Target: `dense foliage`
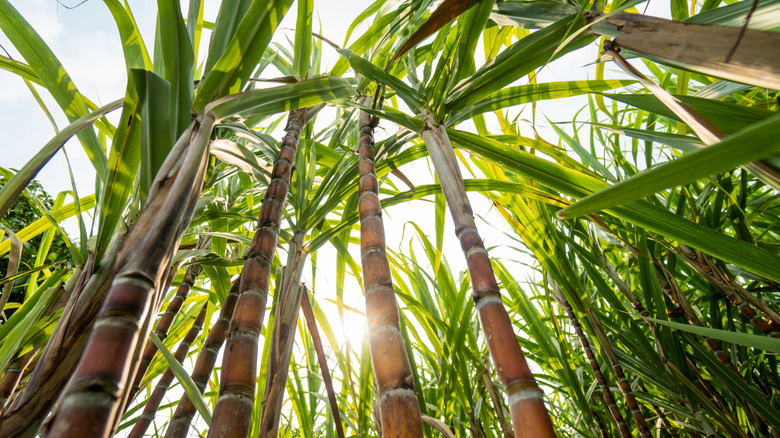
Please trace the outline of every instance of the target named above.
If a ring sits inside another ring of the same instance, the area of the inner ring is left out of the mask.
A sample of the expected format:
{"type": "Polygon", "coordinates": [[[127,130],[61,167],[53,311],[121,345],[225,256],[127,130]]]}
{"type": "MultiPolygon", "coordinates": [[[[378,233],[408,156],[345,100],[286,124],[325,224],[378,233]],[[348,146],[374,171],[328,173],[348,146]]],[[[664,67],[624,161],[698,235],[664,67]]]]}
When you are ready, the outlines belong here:
{"type": "MultiPolygon", "coordinates": [[[[780,434],[780,340],[780,140],[778,40],[780,1],[670,0],[671,21],[643,18],[637,1],[376,1],[356,16],[342,47],[314,33],[313,0],[225,0],[213,22],[203,18],[203,1],[159,0],[155,42],[142,40],[128,1],[104,0],[117,24],[127,69],[127,95],[100,108],[81,93],[41,38],[7,0],[0,0],[0,27],[24,61],[0,56],[0,66],[51,95],[71,122],[0,190],[0,216],[33,256],[24,269],[68,259],[32,278],[20,308],[0,328],[0,436],[31,436],[51,413],[47,436],[185,436],[189,432],[221,436],[350,436],[408,436],[422,426],[425,436],[527,437],[550,421],[534,401],[538,385],[558,436],[767,436],[780,434]],[[72,136],[76,135],[95,168],[97,192],[65,206],[63,194],[52,204],[31,179],[72,136]],[[537,73],[575,52],[599,61],[592,79],[543,83],[537,73]],[[581,95],[582,108],[570,121],[546,120],[553,130],[540,134],[538,102],[581,95]],[[365,294],[369,335],[344,339],[356,290],[365,294]],[[385,247],[383,225],[368,224],[383,212],[399,221],[397,245],[385,247]],[[296,7],[295,40],[273,39],[286,12],[296,7]],[[507,368],[517,367],[515,337],[534,377],[513,380],[507,368]],[[56,224],[75,216],[82,238],[72,241],[56,224]],[[416,399],[421,416],[401,414],[401,392],[416,399]],[[385,273],[399,307],[370,298],[386,285],[385,273]],[[52,219],[36,223],[28,214],[31,195],[52,219]],[[513,333],[497,331],[494,319],[506,307],[513,333]],[[323,52],[337,50],[335,66],[323,65],[323,52]],[[68,244],[39,250],[57,234],[68,244]],[[116,127],[103,115],[122,107],[116,127]],[[467,271],[456,252],[458,242],[468,257],[467,271]],[[380,252],[388,257],[371,265],[366,261],[380,252]],[[605,72],[613,60],[626,71],[605,72]],[[454,242],[447,206],[458,231],[454,242]],[[500,292],[490,290],[493,272],[500,292]]],[[[9,236],[0,241],[0,255],[12,251],[9,236]]]]}

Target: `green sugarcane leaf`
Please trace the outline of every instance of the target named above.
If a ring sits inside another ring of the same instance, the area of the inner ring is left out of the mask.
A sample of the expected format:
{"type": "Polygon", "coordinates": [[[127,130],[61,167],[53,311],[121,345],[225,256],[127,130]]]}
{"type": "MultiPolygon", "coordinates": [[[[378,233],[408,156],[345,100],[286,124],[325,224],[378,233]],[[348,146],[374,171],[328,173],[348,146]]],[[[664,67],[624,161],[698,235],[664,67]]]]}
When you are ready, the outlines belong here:
{"type": "Polygon", "coordinates": [[[172,92],[170,83],[166,80],[147,70],[132,70],[131,73],[137,86],[141,101],[141,109],[140,116],[141,120],[140,149],[139,186],[142,200],[146,198],[156,175],[171,150],[173,143],[171,136],[172,129],[171,124],[174,113],[171,108],[172,92]]]}
{"type": "Polygon", "coordinates": [[[443,27],[469,9],[473,3],[477,3],[486,0],[444,0],[420,27],[407,39],[403,45],[393,56],[388,64],[388,68],[399,58],[423,40],[443,27]]]}
{"type": "Polygon", "coordinates": [[[568,3],[555,1],[527,1],[505,0],[498,0],[493,8],[491,19],[502,26],[514,26],[531,29],[547,27],[557,21],[577,13],[579,8],[568,3]]]}
{"type": "MultiPolygon", "coordinates": [[[[700,250],[714,257],[734,264],[754,273],[776,281],[780,281],[780,273],[776,268],[780,263],[780,258],[772,251],[726,235],[683,218],[665,209],[653,205],[646,201],[635,201],[627,205],[613,208],[610,213],[647,230],[672,240],[700,250]]],[[[561,167],[544,159],[488,138],[465,132],[448,129],[448,133],[452,141],[465,149],[483,156],[514,172],[532,179],[540,184],[573,197],[580,198],[605,188],[606,184],[602,181],[571,169],[561,167]]]]}
{"type": "Polygon", "coordinates": [[[571,51],[581,47],[593,41],[595,36],[584,33],[576,37],[564,47],[560,47],[561,40],[573,30],[578,29],[584,25],[584,19],[577,14],[567,17],[544,29],[535,32],[523,38],[501,53],[497,57],[490,60],[473,75],[461,81],[453,87],[446,101],[449,112],[461,110],[479,103],[483,99],[508,85],[537,68],[571,51]]]}
{"type": "MultiPolygon", "coordinates": [[[[693,109],[727,135],[732,134],[752,124],[766,119],[772,116],[774,112],[758,108],[742,106],[732,103],[689,96],[683,96],[675,95],[675,97],[693,109]]],[[[653,113],[679,121],[681,120],[665,105],[655,96],[647,94],[640,95],[604,94],[604,96],[653,113]]]]}
{"type": "Polygon", "coordinates": [[[476,69],[475,52],[481,36],[485,28],[489,21],[494,2],[493,0],[486,1],[473,1],[471,7],[458,17],[458,38],[457,49],[455,53],[455,60],[450,77],[450,82],[455,83],[475,73],[476,69]]]}
{"type": "Polygon", "coordinates": [[[0,68],[9,72],[17,75],[38,85],[44,86],[42,82],[33,68],[24,63],[4,56],[0,56],[0,68]]]}
{"type": "Polygon", "coordinates": [[[610,132],[631,137],[667,145],[682,151],[688,152],[704,148],[705,144],[695,137],[656,131],[645,130],[622,126],[616,126],[600,124],[593,124],[604,130],[610,132]]]}
{"type": "MultiPolygon", "coordinates": [[[[0,0],[0,28],[13,45],[21,54],[46,88],[61,108],[70,122],[75,123],[90,112],[90,103],[79,91],[55,55],[41,37],[11,4],[8,0],[0,0]]],[[[86,153],[93,165],[100,179],[105,180],[107,173],[107,158],[93,130],[81,128],[77,133],[86,153]]]]}
{"type": "Polygon", "coordinates": [[[312,106],[325,102],[334,102],[354,95],[354,89],[349,80],[335,77],[320,77],[277,87],[248,91],[225,97],[208,106],[206,110],[212,113],[219,120],[231,117],[246,118],[262,117],[299,108],[312,106]]]}
{"type": "Polygon", "coordinates": [[[738,2],[702,12],[684,20],[687,23],[712,24],[727,26],[741,27],[746,24],[750,29],[765,30],[770,30],[780,26],[780,0],[762,0],[758,2],[749,1],[743,2],[738,2]],[[749,14],[750,18],[748,23],[747,20],[749,14]]]}
{"type": "Polygon", "coordinates": [[[243,87],[265,51],[276,29],[284,17],[293,0],[268,0],[266,1],[254,1],[243,16],[234,34],[214,65],[200,84],[193,103],[193,110],[201,111],[211,102],[226,95],[238,93],[243,87]]]}
{"type": "Polygon", "coordinates": [[[122,45],[126,66],[128,68],[134,68],[151,70],[152,63],[146,48],[139,29],[136,23],[129,6],[125,0],[124,6],[117,0],[104,0],[104,2],[109,9],[116,23],[122,41],[122,45]]]}
{"type": "Polygon", "coordinates": [[[452,111],[446,122],[447,126],[452,126],[462,121],[467,120],[479,114],[498,110],[512,106],[544,100],[562,98],[624,87],[637,82],[632,80],[588,80],[586,81],[572,81],[532,84],[501,89],[486,97],[475,104],[457,111],[452,111]]]}
{"type": "Polygon", "coordinates": [[[780,339],[772,338],[760,335],[722,330],[706,327],[697,326],[650,318],[643,318],[656,323],[675,329],[701,336],[719,340],[725,342],[742,345],[761,350],[780,354],[780,339]]]}
{"type": "Polygon", "coordinates": [[[613,174],[605,167],[597,157],[589,153],[578,141],[573,138],[551,121],[547,119],[553,129],[565,142],[571,146],[571,147],[580,158],[583,163],[587,163],[590,167],[605,177],[610,181],[615,181],[617,180],[613,174]]]}
{"type": "Polygon", "coordinates": [[[254,0],[225,0],[220,3],[219,12],[213,26],[211,41],[209,45],[209,51],[204,70],[204,78],[210,73],[217,62],[222,56],[235,35],[241,21],[244,17],[254,0]]]}
{"type": "Polygon", "coordinates": [[[396,93],[409,107],[414,114],[418,113],[422,108],[424,104],[422,97],[419,92],[413,89],[397,78],[392,76],[372,63],[347,49],[339,51],[349,62],[354,70],[365,77],[379,84],[386,85],[393,89],[396,93]]]}
{"type": "MultiPolygon", "coordinates": [[[[26,242],[46,231],[56,226],[65,219],[74,216],[76,212],[75,202],[60,208],[54,208],[48,216],[40,218],[24,228],[16,234],[22,242],[26,242]]],[[[95,206],[95,195],[90,195],[80,199],[80,206],[82,211],[89,210],[95,206]]],[[[10,242],[7,240],[0,243],[0,256],[5,255],[10,249],[10,242]]]]}
{"type": "MultiPolygon", "coordinates": [[[[65,262],[56,262],[36,267],[20,273],[16,273],[10,276],[0,279],[0,285],[3,285],[9,282],[12,282],[16,280],[32,274],[37,273],[43,270],[46,270],[59,265],[63,264],[65,262]]],[[[9,270],[8,274],[11,274],[11,270],[9,270]]]]}
{"type": "Polygon", "coordinates": [[[150,337],[168,363],[168,365],[173,373],[182,385],[186,394],[197,409],[199,413],[207,424],[211,424],[211,414],[202,395],[190,376],[180,363],[154,332],[150,332],[150,337]]]}
{"type": "MultiPolygon", "coordinates": [[[[396,24],[402,11],[400,8],[382,15],[376,20],[364,34],[347,48],[358,55],[362,55],[368,51],[378,41],[382,38],[384,33],[387,32],[389,27],[396,24]]],[[[330,73],[331,76],[342,76],[349,69],[349,64],[346,59],[341,58],[335,64],[330,73]]]]}
{"type": "Polygon", "coordinates": [[[309,70],[311,61],[312,45],[312,27],[313,5],[313,0],[299,0],[298,4],[295,35],[293,66],[293,73],[300,79],[307,79],[309,76],[309,70]]]}
{"type": "Polygon", "coordinates": [[[202,0],[189,0],[187,19],[186,23],[188,35],[193,46],[193,52],[195,59],[198,59],[199,47],[200,39],[204,23],[203,20],[203,13],[204,5],[202,0]]]}
{"type": "Polygon", "coordinates": [[[100,260],[114,234],[123,214],[135,181],[140,159],[140,142],[142,131],[142,100],[145,90],[145,71],[139,70],[130,70],[123,110],[118,128],[112,144],[109,160],[109,172],[103,188],[104,195],[101,200],[100,209],[102,219],[99,224],[95,249],[96,259],[100,260]]]}
{"type": "Polygon", "coordinates": [[[79,132],[92,124],[99,118],[111,111],[120,107],[124,104],[122,99],[112,102],[78,119],[62,130],[56,135],[29,161],[0,189],[0,217],[4,215],[18,196],[46,163],[55,155],[68,139],[79,132]]]}
{"type": "Polygon", "coordinates": [[[563,218],[572,218],[592,213],[646,197],[666,189],[690,183],[703,178],[733,169],[741,164],[760,159],[775,153],[780,147],[778,136],[780,129],[780,114],[752,125],[714,145],[690,153],[670,162],[642,172],[630,178],[591,195],[561,210],[558,215],[563,218]]]}
{"type": "Polygon", "coordinates": [[[737,373],[733,372],[715,358],[714,354],[705,347],[700,342],[692,341],[689,344],[697,355],[707,367],[716,379],[731,390],[734,394],[738,395],[744,400],[764,418],[775,427],[780,427],[780,412],[767,402],[766,396],[755,390],[751,385],[747,385],[744,379],[737,373]]]}
{"type": "Polygon", "coordinates": [[[17,350],[21,345],[28,333],[33,327],[43,311],[52,299],[56,296],[55,292],[62,286],[53,286],[45,289],[39,288],[39,291],[29,298],[5,323],[0,331],[0,363],[0,372],[5,372],[9,362],[13,359],[16,354],[17,350]]]}
{"type": "Polygon", "coordinates": [[[423,130],[424,124],[423,120],[418,118],[414,118],[405,113],[389,107],[386,107],[381,110],[374,109],[366,107],[354,102],[345,102],[346,104],[360,108],[362,110],[380,118],[390,121],[418,133],[423,130]]]}
{"type": "MultiPolygon", "coordinates": [[[[158,38],[165,42],[162,46],[162,56],[164,67],[164,77],[170,88],[169,108],[167,119],[162,124],[169,123],[170,134],[167,144],[155,144],[155,148],[161,148],[160,155],[165,156],[173,142],[187,127],[192,119],[191,113],[193,93],[194,57],[193,46],[181,13],[181,8],[179,0],[158,0],[160,31],[158,38]]],[[[152,102],[148,102],[153,112],[150,116],[158,117],[166,112],[156,111],[156,106],[164,101],[163,97],[158,97],[152,102]]],[[[158,87],[161,81],[152,81],[147,84],[146,91],[151,93],[163,92],[158,87]]],[[[153,132],[164,128],[164,126],[151,126],[155,123],[151,119],[146,121],[153,132]]],[[[151,138],[156,141],[157,133],[151,138]]]]}

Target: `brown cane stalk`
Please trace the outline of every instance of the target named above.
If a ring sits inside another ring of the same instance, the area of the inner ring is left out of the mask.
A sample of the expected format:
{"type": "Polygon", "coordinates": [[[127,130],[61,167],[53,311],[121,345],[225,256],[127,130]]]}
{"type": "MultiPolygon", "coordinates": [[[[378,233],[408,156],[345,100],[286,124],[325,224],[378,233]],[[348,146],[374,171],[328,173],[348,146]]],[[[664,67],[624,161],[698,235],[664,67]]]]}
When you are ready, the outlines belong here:
{"type": "MultiPolygon", "coordinates": [[[[592,312],[588,312],[588,318],[593,330],[610,362],[618,382],[618,385],[624,397],[639,431],[640,437],[651,437],[650,430],[644,417],[641,407],[638,403],[625,376],[623,369],[607,338],[600,320],[592,313],[592,312]]],[[[620,290],[628,299],[634,308],[644,319],[653,334],[659,354],[663,358],[664,356],[663,351],[658,340],[654,325],[646,319],[650,317],[649,313],[638,298],[622,280],[609,262],[608,262],[601,256],[605,273],[610,277],[620,290]]]]}
{"type": "Polygon", "coordinates": [[[488,348],[507,395],[515,436],[519,438],[531,437],[540,438],[556,436],[549,414],[544,404],[543,395],[528,365],[513,329],[511,321],[502,301],[499,287],[487,252],[476,228],[474,217],[452,147],[444,127],[435,124],[429,114],[426,118],[426,125],[421,134],[424,140],[455,224],[456,232],[465,255],[473,289],[473,297],[488,348]]]}
{"type": "Polygon", "coordinates": [[[24,437],[37,433],[41,424],[60,395],[72,373],[76,364],[80,357],[93,324],[110,285],[113,274],[118,249],[124,239],[124,235],[118,235],[108,248],[99,266],[94,270],[94,254],[90,254],[82,270],[76,270],[71,278],[73,287],[69,289],[66,285],[66,294],[70,297],[57,324],[33,370],[25,388],[14,400],[5,413],[0,424],[0,437],[24,437]]]}
{"type": "MultiPolygon", "coordinates": [[[[141,415],[128,435],[129,438],[139,438],[143,437],[147,429],[152,422],[169,386],[175,377],[171,368],[169,366],[160,379],[151,395],[148,399],[141,415]]],[[[192,326],[180,343],[174,355],[175,359],[181,363],[186,357],[190,347],[202,330],[206,315],[208,303],[205,303],[202,307],[192,326]]]]}
{"type": "MultiPolygon", "coordinates": [[[[189,137],[189,144],[182,162],[173,172],[158,177],[162,185],[145,207],[126,239],[118,257],[118,269],[82,356],[46,431],[47,437],[108,437],[111,433],[129,389],[127,383],[138,364],[131,361],[139,342],[145,342],[145,338],[139,339],[143,321],[154,311],[155,293],[160,290],[181,235],[189,222],[197,195],[200,191],[208,161],[208,143],[215,121],[213,115],[205,114],[194,121],[184,135],[189,137]]],[[[168,160],[178,161],[178,157],[169,156],[168,160]]]]}
{"type": "Polygon", "coordinates": [[[10,362],[3,377],[0,381],[0,414],[4,411],[6,405],[13,396],[26,368],[28,367],[39,350],[37,347],[10,362]]]}
{"type": "Polygon", "coordinates": [[[336,428],[336,431],[339,438],[345,438],[343,427],[333,384],[316,321],[306,288],[302,284],[303,292],[303,296],[301,304],[301,308],[305,317],[308,329],[312,337],[312,341],[314,345],[322,375],[328,396],[331,411],[336,428]]]}
{"type": "Polygon", "coordinates": [[[373,135],[375,124],[379,120],[362,110],[359,117],[359,206],[361,258],[366,305],[366,314],[369,345],[376,383],[381,428],[383,437],[421,437],[423,433],[422,422],[410,364],[400,329],[400,318],[387,255],[381,205],[378,195],[378,182],[374,160],[375,155],[373,135]]]}
{"type": "MultiPolygon", "coordinates": [[[[165,281],[160,283],[155,290],[150,293],[153,299],[140,327],[138,335],[138,341],[133,349],[133,353],[129,360],[130,368],[123,386],[130,389],[124,392],[118,404],[118,414],[114,416],[114,422],[111,429],[115,431],[121,421],[122,417],[136,393],[133,389],[133,384],[139,368],[143,353],[148,342],[153,326],[164,300],[165,292],[169,289],[178,270],[179,262],[173,262],[167,270],[165,277],[165,281]]],[[[197,199],[193,197],[191,200],[191,205],[195,205],[197,199]]]]}
{"type": "Polygon", "coordinates": [[[275,313],[273,330],[271,336],[267,371],[259,433],[261,437],[277,437],[288,376],[299,313],[301,301],[304,291],[300,284],[301,277],[307,254],[303,247],[304,232],[296,229],[289,244],[288,251],[288,260],[282,276],[282,281],[278,294],[275,313]]]}
{"type": "MultiPolygon", "coordinates": [[[[179,312],[195,281],[200,274],[202,267],[198,264],[193,264],[188,267],[182,280],[174,296],[170,301],[165,311],[160,317],[154,332],[160,339],[164,341],[176,316],[179,312]]],[[[156,343],[148,342],[144,348],[138,369],[136,373],[131,391],[130,390],[129,400],[133,400],[135,395],[139,391],[143,378],[157,351],[156,343]]]]}
{"type": "Polygon", "coordinates": [[[587,314],[589,321],[611,365],[617,379],[618,385],[623,395],[638,429],[640,437],[649,438],[652,436],[640,405],[639,405],[617,357],[612,347],[607,338],[600,320],[591,312],[587,314]]]}
{"type": "MultiPolygon", "coordinates": [[[[218,353],[224,343],[238,296],[240,280],[236,278],[221,308],[219,317],[209,333],[200,350],[191,374],[192,379],[201,394],[203,393],[216,362],[218,353]]],[[[165,438],[185,438],[197,409],[185,392],[180,400],[166,430],[165,438]]]]}
{"type": "Polygon", "coordinates": [[[632,436],[623,416],[618,407],[613,396],[608,383],[592,350],[590,344],[583,331],[580,323],[567,299],[559,290],[555,290],[555,297],[565,312],[583,348],[584,352],[602,392],[606,404],[611,415],[623,438],[629,438],[632,436]]]}
{"type": "Polygon", "coordinates": [[[220,393],[207,437],[244,437],[248,436],[253,407],[257,372],[257,360],[258,340],[264,317],[270,281],[272,260],[277,246],[284,205],[287,196],[293,165],[301,132],[305,124],[308,108],[295,110],[290,113],[279,155],[274,164],[269,185],[260,210],[257,230],[245,259],[238,299],[229,329],[226,348],[223,359],[220,382],[220,393]]]}

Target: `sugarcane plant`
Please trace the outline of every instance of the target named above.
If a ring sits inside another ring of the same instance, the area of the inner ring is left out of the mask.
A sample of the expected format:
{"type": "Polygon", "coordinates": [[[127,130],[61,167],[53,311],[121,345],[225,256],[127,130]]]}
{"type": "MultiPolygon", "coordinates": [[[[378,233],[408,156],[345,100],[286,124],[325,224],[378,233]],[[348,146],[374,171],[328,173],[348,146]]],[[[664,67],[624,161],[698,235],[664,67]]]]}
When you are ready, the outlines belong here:
{"type": "Polygon", "coordinates": [[[670,1],[664,17],[651,17],[637,1],[378,0],[355,14],[342,42],[332,37],[339,31],[315,15],[327,2],[281,0],[224,1],[210,18],[202,1],[158,0],[156,17],[135,17],[128,2],[103,1],[116,24],[126,68],[125,94],[100,107],[82,93],[38,32],[8,0],[0,0],[0,29],[10,43],[0,67],[25,83],[45,114],[60,111],[68,120],[21,170],[1,170],[0,209],[0,351],[0,436],[126,436],[436,436],[515,437],[560,436],[780,436],[777,359],[780,331],[780,206],[778,1],[670,1]],[[31,181],[72,136],[84,150],[95,174],[95,193],[63,192],[44,201],[31,181]],[[593,62],[574,81],[549,81],[550,74],[570,60],[593,62]],[[13,216],[21,201],[33,206],[40,218],[13,216]],[[140,32],[142,20],[157,24],[153,42],[140,32]],[[361,317],[367,336],[358,336],[347,320],[361,317]],[[41,90],[50,95],[60,110],[48,107],[41,90]],[[283,34],[288,21],[295,38],[283,34]],[[450,253],[459,246],[465,258],[450,253]]]}

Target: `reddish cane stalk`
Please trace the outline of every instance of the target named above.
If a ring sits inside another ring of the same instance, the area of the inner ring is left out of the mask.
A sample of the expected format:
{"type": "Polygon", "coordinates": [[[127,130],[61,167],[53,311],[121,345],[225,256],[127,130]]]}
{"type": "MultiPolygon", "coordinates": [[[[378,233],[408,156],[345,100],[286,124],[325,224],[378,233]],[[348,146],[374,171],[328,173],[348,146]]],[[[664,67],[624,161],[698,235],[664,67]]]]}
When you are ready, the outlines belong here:
{"type": "Polygon", "coordinates": [[[279,433],[279,426],[281,418],[281,413],[288,376],[300,306],[304,290],[300,284],[301,277],[307,254],[303,247],[304,233],[296,230],[291,240],[288,244],[288,257],[276,299],[274,324],[270,340],[270,345],[266,378],[263,400],[263,410],[261,416],[259,433],[261,437],[277,437],[279,433]]]}
{"type": "MultiPolygon", "coordinates": [[[[169,330],[189,293],[191,288],[203,268],[198,264],[193,264],[188,267],[182,280],[174,296],[170,301],[165,311],[160,317],[154,332],[162,341],[166,338],[169,330]]],[[[136,373],[129,400],[132,400],[140,388],[143,378],[157,351],[156,343],[148,342],[144,348],[139,367],[136,373]]]]}
{"type": "MultiPolygon", "coordinates": [[[[200,351],[191,375],[193,381],[202,395],[216,362],[218,353],[224,343],[238,296],[240,279],[236,279],[221,308],[219,317],[209,333],[200,351]]],[[[170,422],[165,437],[169,438],[182,438],[186,437],[191,422],[197,410],[195,406],[185,392],[182,397],[170,422]]]]}
{"type": "MultiPolygon", "coordinates": [[[[130,438],[139,438],[143,437],[147,429],[152,422],[170,384],[172,383],[174,376],[172,369],[169,367],[161,377],[147,402],[141,415],[128,436],[130,438]]],[[[175,359],[181,363],[186,357],[190,347],[202,330],[207,310],[207,302],[202,307],[195,321],[190,329],[180,343],[174,355],[175,359]]]]}
{"type": "Polygon", "coordinates": [[[0,414],[4,411],[6,405],[14,394],[20,381],[21,381],[24,371],[29,365],[39,350],[36,348],[13,360],[9,365],[0,383],[0,414]]]}
{"type": "Polygon", "coordinates": [[[600,320],[592,313],[588,313],[588,318],[595,333],[606,355],[609,360],[617,379],[618,385],[623,395],[637,426],[640,438],[649,438],[652,436],[640,405],[639,405],[617,357],[612,347],[607,338],[600,320]]]}
{"type": "Polygon", "coordinates": [[[375,152],[373,135],[376,119],[366,112],[361,112],[359,120],[359,202],[361,257],[366,304],[366,315],[370,350],[378,391],[378,400],[382,437],[421,437],[423,433],[422,422],[411,369],[400,328],[400,318],[387,257],[381,205],[378,195],[378,182],[374,161],[375,152]]]}
{"type": "Polygon", "coordinates": [[[118,249],[124,239],[124,235],[119,235],[107,250],[100,264],[94,272],[94,257],[91,253],[82,269],[78,268],[71,278],[74,283],[70,290],[66,285],[66,291],[70,297],[52,334],[34,368],[24,390],[13,401],[0,422],[0,437],[20,437],[31,436],[37,433],[41,424],[64,388],[80,357],[92,326],[108,291],[113,274],[118,249]]]}
{"type": "Polygon", "coordinates": [[[125,241],[119,255],[118,270],[78,365],[46,431],[46,437],[78,438],[110,436],[128,389],[126,383],[137,365],[131,361],[138,342],[142,323],[152,309],[155,297],[153,292],[159,290],[181,236],[188,223],[194,204],[193,194],[200,192],[206,168],[208,143],[215,119],[207,114],[198,121],[193,121],[193,129],[185,133],[191,140],[183,161],[173,174],[165,174],[160,188],[144,209],[125,241]]]}
{"type": "Polygon", "coordinates": [[[308,292],[303,285],[303,296],[301,304],[301,308],[305,317],[308,329],[312,337],[323,379],[327,392],[332,415],[335,423],[338,438],[345,438],[344,432],[337,401],[328,365],[317,326],[316,321],[308,295],[308,292]]]}
{"type": "Polygon", "coordinates": [[[579,339],[592,370],[599,385],[610,413],[623,438],[629,438],[632,436],[630,431],[625,422],[624,418],[617,405],[610,389],[609,385],[591,348],[590,343],[586,337],[578,320],[570,304],[560,291],[556,291],[556,297],[559,303],[567,315],[579,339]]]}
{"type": "Polygon", "coordinates": [[[544,404],[543,395],[528,365],[513,329],[511,321],[502,301],[498,284],[487,252],[476,228],[475,220],[455,156],[445,128],[434,124],[429,115],[426,119],[426,126],[421,133],[438,176],[466,259],[473,289],[473,297],[486,341],[498,375],[507,394],[515,436],[519,438],[547,438],[556,436],[549,414],[544,404]]]}
{"type": "Polygon", "coordinates": [[[248,436],[253,407],[257,372],[257,362],[258,340],[264,317],[270,281],[272,260],[277,246],[281,221],[298,144],[308,109],[299,109],[291,111],[279,155],[274,164],[269,185],[260,210],[257,230],[245,259],[238,299],[229,330],[226,348],[223,359],[220,383],[220,393],[207,437],[244,437],[248,436]]]}

